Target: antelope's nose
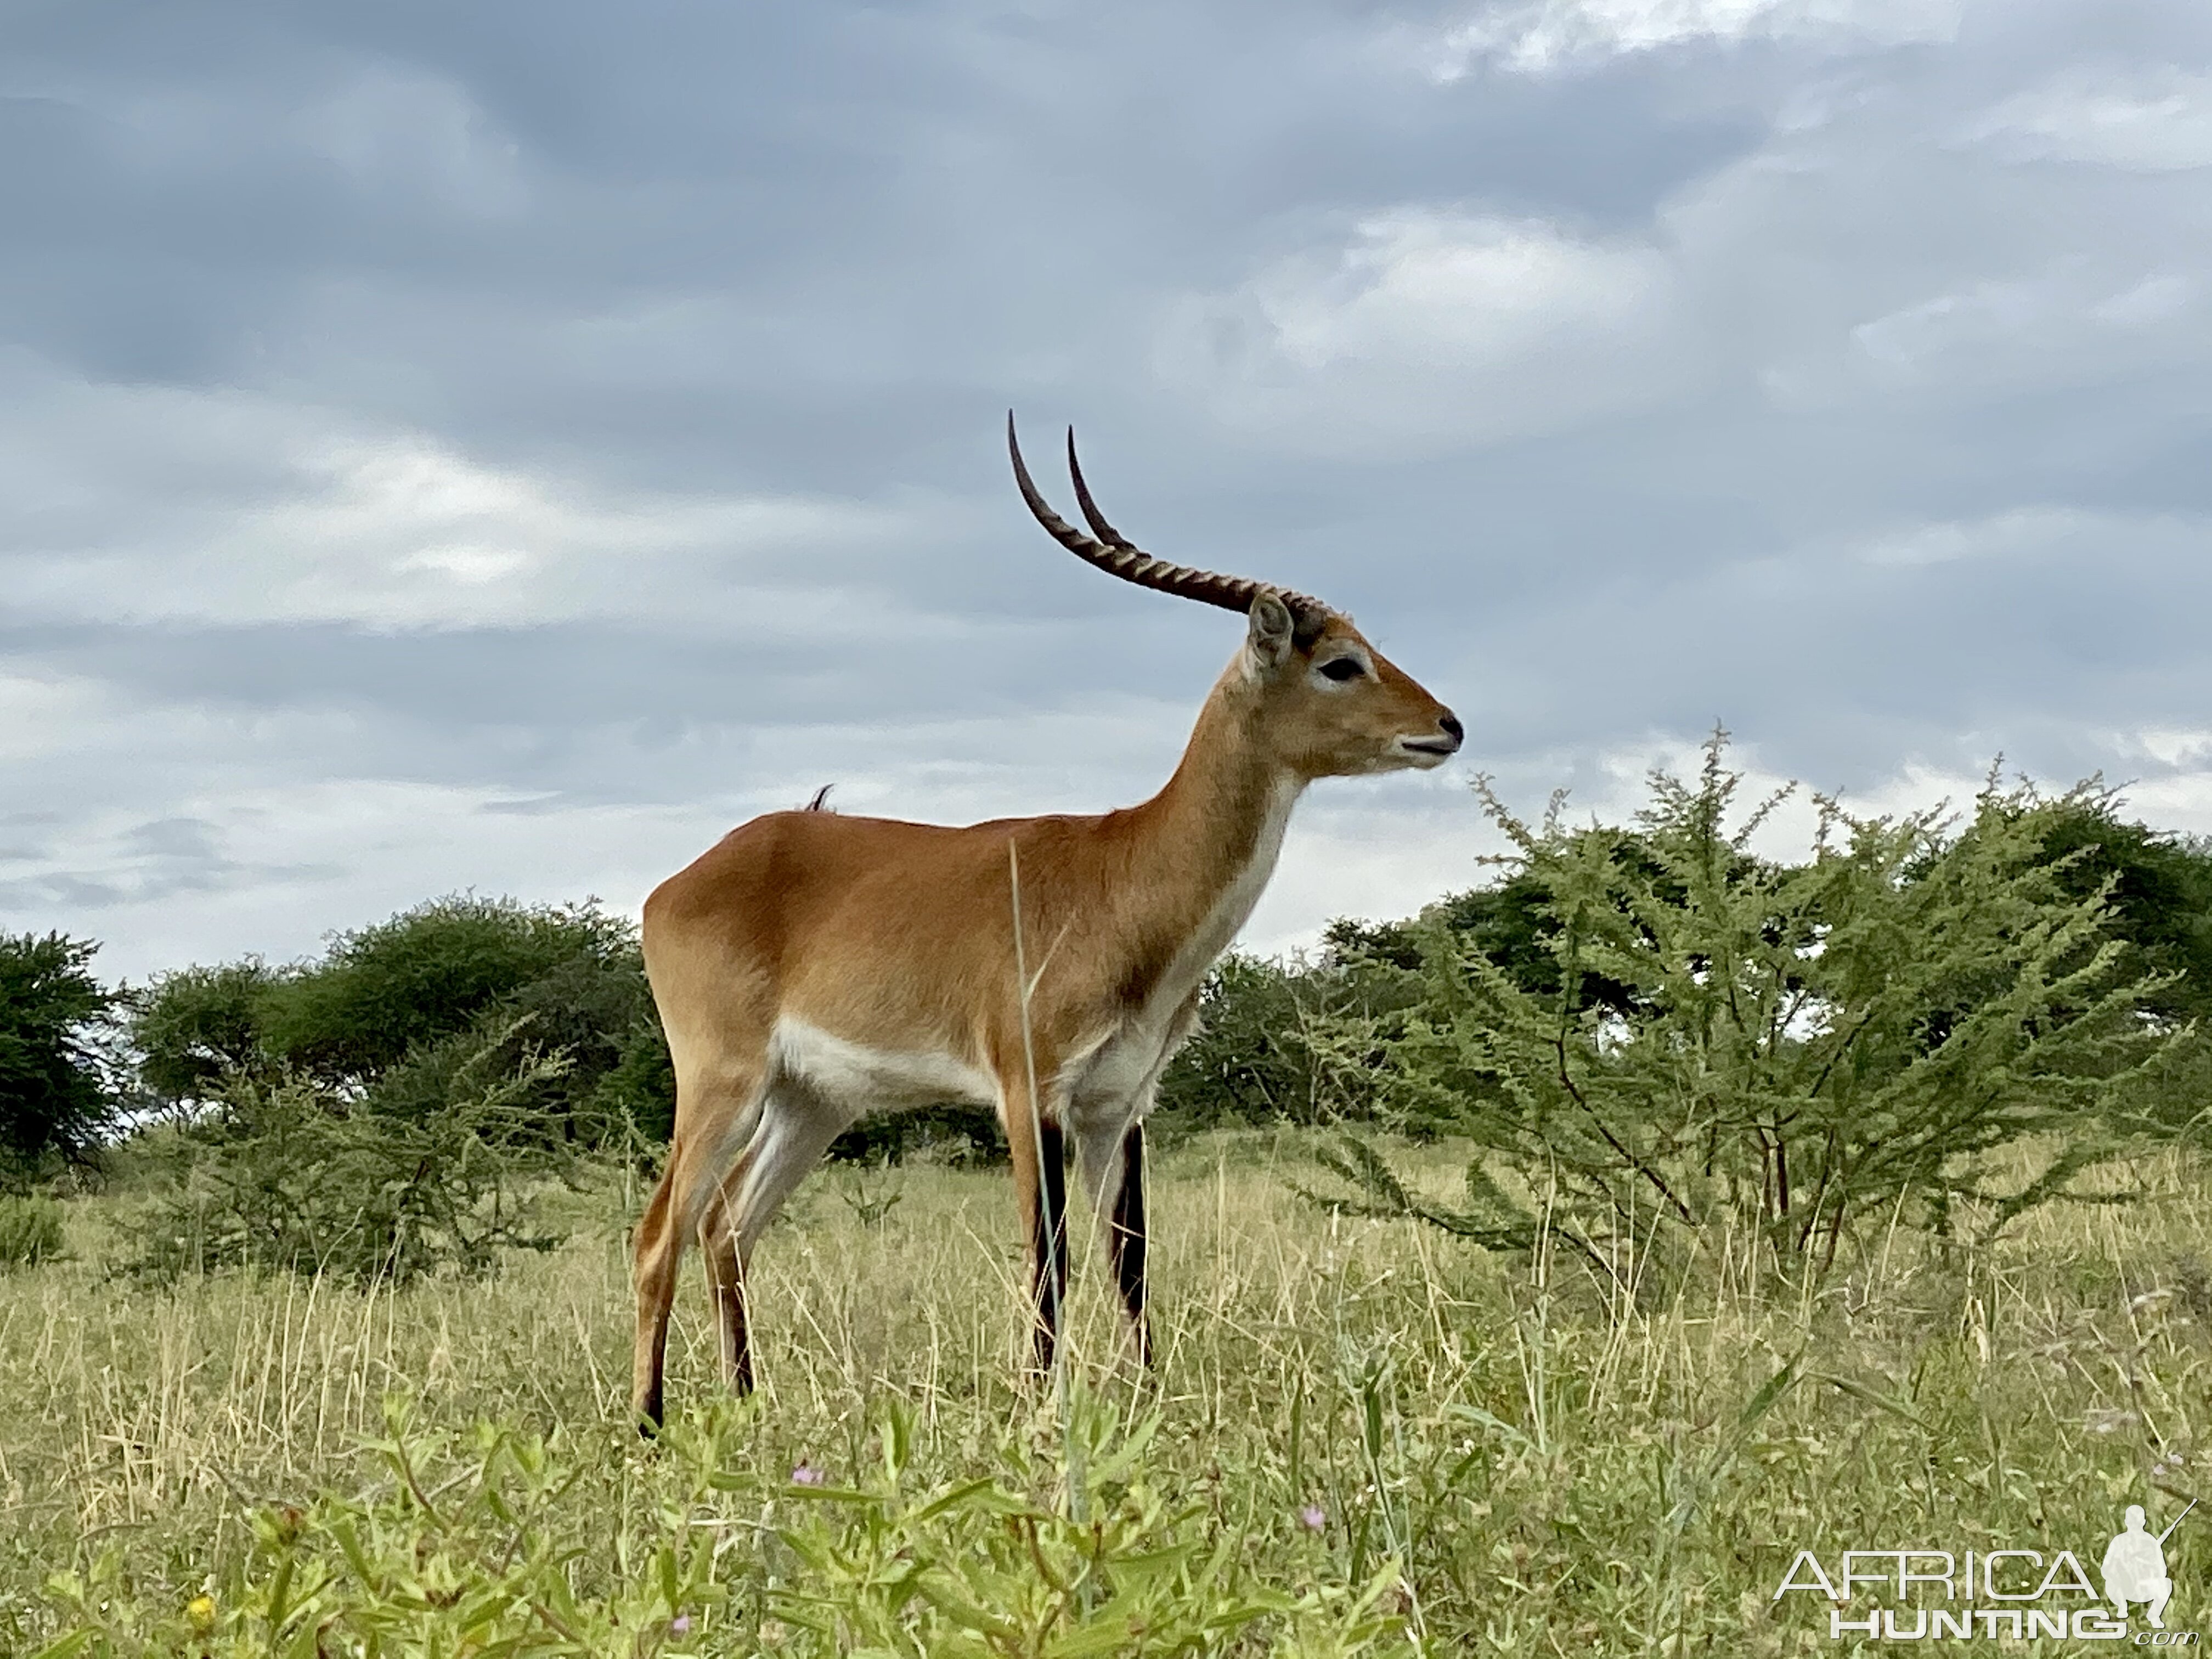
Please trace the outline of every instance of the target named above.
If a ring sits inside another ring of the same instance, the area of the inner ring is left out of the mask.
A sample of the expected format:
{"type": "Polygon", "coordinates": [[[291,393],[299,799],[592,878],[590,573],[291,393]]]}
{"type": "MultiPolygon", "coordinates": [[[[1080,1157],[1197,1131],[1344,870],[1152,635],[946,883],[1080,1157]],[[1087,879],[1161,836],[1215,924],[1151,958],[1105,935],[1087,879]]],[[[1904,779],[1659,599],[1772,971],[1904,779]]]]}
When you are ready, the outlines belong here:
{"type": "Polygon", "coordinates": [[[1441,728],[1451,739],[1455,750],[1464,740],[1464,728],[1455,715],[1447,710],[1440,717],[1438,723],[1441,728]]]}

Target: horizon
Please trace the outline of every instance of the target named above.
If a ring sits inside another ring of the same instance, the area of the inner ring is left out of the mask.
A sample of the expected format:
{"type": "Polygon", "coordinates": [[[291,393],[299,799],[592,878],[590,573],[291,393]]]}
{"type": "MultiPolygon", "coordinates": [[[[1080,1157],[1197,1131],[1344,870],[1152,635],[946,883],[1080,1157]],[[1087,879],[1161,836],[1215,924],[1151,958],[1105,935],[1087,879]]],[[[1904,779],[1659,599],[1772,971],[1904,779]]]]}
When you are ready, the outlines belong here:
{"type": "Polygon", "coordinates": [[[1475,3],[1082,8],[1040,3],[793,14],[586,8],[45,10],[0,22],[0,194],[11,215],[0,279],[0,928],[100,939],[103,971],[127,977],[254,952],[281,962],[436,894],[477,890],[544,903],[595,892],[623,911],[738,823],[832,783],[848,811],[942,823],[1127,805],[1159,787],[1235,637],[1233,621],[1105,581],[1053,546],[1021,509],[999,435],[1009,404],[1042,439],[1072,421],[1104,510],[1152,553],[1323,596],[1463,719],[1467,747],[1437,774],[1321,784],[1303,805],[1243,945],[1281,956],[1340,915],[1395,916],[1475,882],[1495,842],[1465,783],[1479,771],[1531,811],[1557,787],[1613,816],[1724,720],[1738,765],[1885,810],[1970,799],[1993,755],[2041,780],[2130,779],[2133,815],[2176,834],[2212,834],[2212,730],[2203,632],[2212,571],[2212,14],[2167,0],[1475,0],[1475,3]]]}

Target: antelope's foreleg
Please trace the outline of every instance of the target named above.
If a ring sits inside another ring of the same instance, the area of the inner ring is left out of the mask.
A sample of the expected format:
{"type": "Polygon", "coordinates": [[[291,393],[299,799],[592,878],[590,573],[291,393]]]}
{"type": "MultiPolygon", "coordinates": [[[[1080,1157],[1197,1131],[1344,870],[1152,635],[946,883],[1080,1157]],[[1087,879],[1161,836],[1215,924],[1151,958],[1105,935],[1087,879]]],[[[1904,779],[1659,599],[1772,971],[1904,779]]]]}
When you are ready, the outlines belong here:
{"type": "Polygon", "coordinates": [[[1103,1234],[1109,1267],[1133,1332],[1139,1363],[1148,1368],[1152,1362],[1146,1273],[1147,1231],[1144,1179],[1144,1139],[1141,1121],[1133,1120],[1121,1127],[1111,1121],[1078,1131],[1078,1155],[1085,1185],[1103,1234]]]}
{"type": "Polygon", "coordinates": [[[1120,1148],[1120,1182],[1109,1217],[1108,1232],[1109,1258],[1121,1297],[1135,1334],[1139,1364],[1148,1369],[1152,1362],[1146,1271],[1148,1239],[1145,1191],[1145,1153],[1143,1124],[1135,1121],[1124,1132],[1120,1148]]]}

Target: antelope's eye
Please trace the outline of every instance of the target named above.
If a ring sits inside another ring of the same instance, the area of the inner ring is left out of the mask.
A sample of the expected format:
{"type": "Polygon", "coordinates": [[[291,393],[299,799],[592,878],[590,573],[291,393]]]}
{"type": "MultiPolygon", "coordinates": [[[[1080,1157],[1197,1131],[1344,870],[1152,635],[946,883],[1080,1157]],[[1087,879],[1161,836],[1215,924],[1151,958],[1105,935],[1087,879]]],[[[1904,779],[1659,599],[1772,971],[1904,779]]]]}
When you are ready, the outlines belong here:
{"type": "Polygon", "coordinates": [[[1361,677],[1366,672],[1363,665],[1358,659],[1346,657],[1335,659],[1320,666],[1318,672],[1329,679],[1340,683],[1348,682],[1361,677]]]}

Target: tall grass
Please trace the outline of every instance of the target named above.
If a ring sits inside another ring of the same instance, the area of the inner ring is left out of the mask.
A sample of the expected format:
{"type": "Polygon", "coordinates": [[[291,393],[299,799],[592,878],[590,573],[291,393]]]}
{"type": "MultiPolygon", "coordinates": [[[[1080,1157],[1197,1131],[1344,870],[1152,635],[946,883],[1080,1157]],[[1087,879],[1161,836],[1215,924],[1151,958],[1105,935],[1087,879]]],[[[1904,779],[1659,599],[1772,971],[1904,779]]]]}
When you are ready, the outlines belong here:
{"type": "MultiPolygon", "coordinates": [[[[1156,1376],[1129,1376],[1110,1288],[1081,1248],[1065,1325],[1071,1373],[1124,1426],[1158,1415],[1133,1480],[1163,1497],[1240,1582],[1318,1591],[1391,1575],[1384,1610],[1434,1653],[1765,1655],[1841,1651],[1807,1597],[1771,1598],[1796,1549],[2069,1547],[2092,1562],[2128,1502],[2169,1517],[2200,1490],[2197,1430],[2212,1379],[2212,1181],[2171,1156],[2124,1172],[2150,1195],[2125,1207],[2051,1207],[1977,1255],[1879,1230],[1816,1291],[1790,1289],[1725,1238],[1686,1276],[1601,1279],[1575,1261],[1486,1255],[1413,1223],[1328,1216],[1287,1189],[1307,1160],[1297,1139],[1247,1135],[1200,1141],[1158,1160],[1154,1177],[1156,1376]]],[[[548,1257],[518,1256],[489,1285],[427,1280],[397,1292],[289,1276],[189,1278],[167,1291],[105,1279],[136,1223],[127,1199],[73,1202],[70,1255],[0,1279],[0,1650],[32,1650],[71,1616],[46,1580],[112,1556],[108,1598],[170,1620],[238,1584],[269,1517],[327,1490],[366,1504],[393,1492],[386,1398],[398,1392],[431,1451],[481,1419],[550,1443],[572,1480],[541,1511],[579,1593],[615,1596],[622,1574],[694,1524],[683,1460],[636,1446],[625,1398],[630,1315],[622,1188],[611,1179],[570,1243],[548,1257]]],[[[751,1295],[760,1403],[737,1415],[716,1406],[714,1337],[704,1297],[687,1287],[672,1336],[671,1401],[735,1491],[780,1491],[803,1468],[832,1487],[864,1486],[881,1467],[889,1405],[909,1417],[913,1480],[1049,1483],[1061,1462],[1064,1409],[1021,1382],[1029,1339],[1025,1250],[1004,1174],[916,1167],[896,1175],[900,1202],[866,1225],[827,1188],[810,1185],[761,1250],[751,1295]]],[[[736,1619],[771,1619],[803,1571],[796,1558],[751,1535],[718,1547],[736,1619]]],[[[2191,1628],[2212,1546],[2191,1521],[2167,1545],[2179,1592],[2167,1624],[2191,1628]]],[[[1440,1189],[1465,1160],[1443,1146],[1399,1159],[1440,1189]]],[[[1250,1624],[1230,1645],[1290,1640],[1281,1621],[1250,1624]]]]}
{"type": "Polygon", "coordinates": [[[0,1273],[16,1267],[37,1265],[63,1254],[66,1230],[61,1205],[48,1197],[0,1194],[0,1273]]]}

